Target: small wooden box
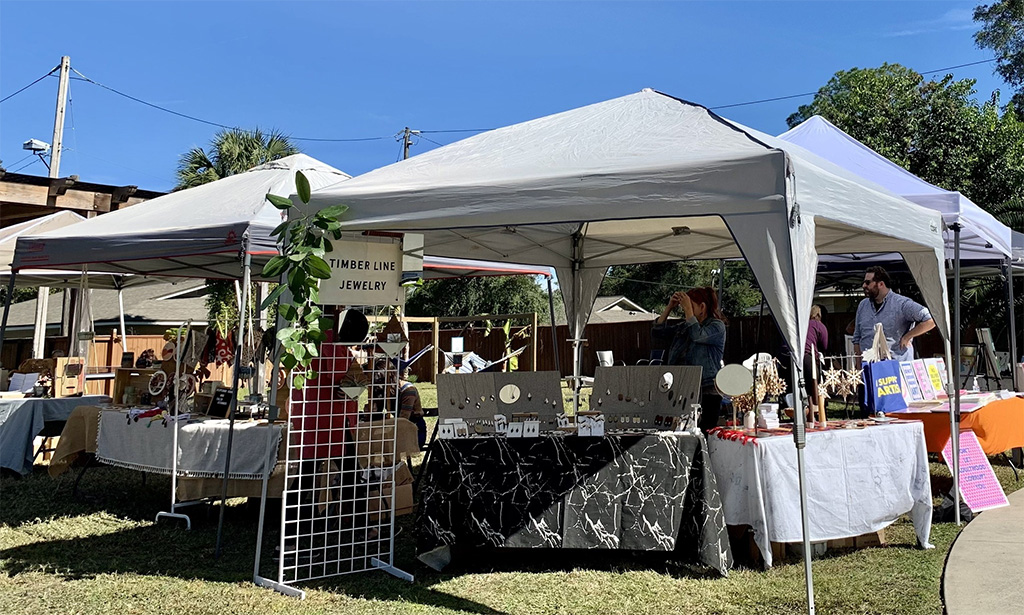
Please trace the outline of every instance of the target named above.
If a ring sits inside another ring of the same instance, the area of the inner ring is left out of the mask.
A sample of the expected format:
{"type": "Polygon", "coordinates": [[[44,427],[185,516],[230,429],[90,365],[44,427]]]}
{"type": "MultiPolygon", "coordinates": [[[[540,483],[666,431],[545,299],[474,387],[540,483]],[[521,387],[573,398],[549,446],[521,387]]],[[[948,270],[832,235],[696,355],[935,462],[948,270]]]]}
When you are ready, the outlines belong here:
{"type": "Polygon", "coordinates": [[[56,359],[56,364],[53,382],[54,390],[53,397],[69,397],[85,391],[85,376],[86,366],[84,357],[61,357],[56,359]]]}

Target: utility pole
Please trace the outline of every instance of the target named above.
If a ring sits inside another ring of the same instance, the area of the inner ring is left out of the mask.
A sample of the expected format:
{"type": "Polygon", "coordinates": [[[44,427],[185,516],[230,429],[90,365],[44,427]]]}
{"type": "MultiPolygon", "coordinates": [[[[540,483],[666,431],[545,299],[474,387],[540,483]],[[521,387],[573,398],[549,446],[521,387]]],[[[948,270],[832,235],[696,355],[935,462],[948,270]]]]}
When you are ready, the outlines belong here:
{"type": "MultiPolygon", "coordinates": [[[[58,178],[59,174],[62,148],[65,112],[70,70],[70,56],[62,56],[60,66],[59,86],[56,107],[53,135],[51,143],[49,173],[51,179],[58,178]]],[[[33,357],[44,359],[48,309],[49,287],[39,287],[37,297],[37,305],[33,343],[33,357]]]]}
{"type": "Polygon", "coordinates": [[[412,145],[411,140],[411,136],[420,134],[420,130],[411,130],[407,127],[405,127],[403,133],[403,160],[408,159],[409,155],[409,149],[412,145]]]}

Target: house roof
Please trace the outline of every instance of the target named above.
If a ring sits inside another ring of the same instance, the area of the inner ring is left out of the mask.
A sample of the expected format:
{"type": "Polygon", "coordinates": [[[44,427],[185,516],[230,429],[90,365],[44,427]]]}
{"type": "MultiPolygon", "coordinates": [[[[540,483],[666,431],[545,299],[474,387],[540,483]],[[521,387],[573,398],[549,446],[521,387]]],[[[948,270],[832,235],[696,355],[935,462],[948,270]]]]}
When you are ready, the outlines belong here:
{"type": "Polygon", "coordinates": [[[616,311],[620,310],[641,313],[650,313],[650,312],[621,294],[617,296],[597,297],[593,308],[594,312],[602,312],[610,310],[616,311]]]}
{"type": "MultiPolygon", "coordinates": [[[[191,318],[195,324],[205,323],[208,314],[205,302],[205,286],[201,281],[185,280],[181,282],[126,288],[123,292],[126,326],[156,325],[165,324],[173,326],[191,318]]],[[[120,328],[117,291],[96,288],[91,294],[91,304],[93,319],[97,329],[120,328]]],[[[35,317],[37,299],[12,304],[7,327],[11,333],[26,331],[31,334],[35,317]]],[[[51,295],[48,303],[47,324],[48,334],[55,334],[54,329],[59,328],[64,310],[62,295],[51,295]]]]}
{"type": "MultiPolygon", "coordinates": [[[[650,320],[654,319],[657,315],[646,310],[626,297],[620,296],[605,296],[596,298],[593,310],[587,324],[598,324],[620,322],[630,322],[650,320]]],[[[556,313],[556,320],[559,325],[565,325],[566,321],[564,313],[556,313]]]]}

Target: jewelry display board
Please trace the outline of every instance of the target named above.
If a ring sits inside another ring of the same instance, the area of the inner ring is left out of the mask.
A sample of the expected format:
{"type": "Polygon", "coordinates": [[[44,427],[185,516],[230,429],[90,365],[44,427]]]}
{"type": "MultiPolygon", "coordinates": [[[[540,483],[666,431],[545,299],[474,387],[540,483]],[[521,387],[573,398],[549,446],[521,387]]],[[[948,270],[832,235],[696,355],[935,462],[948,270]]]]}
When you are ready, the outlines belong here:
{"type": "Polygon", "coordinates": [[[516,415],[535,415],[542,432],[557,430],[557,415],[563,412],[559,374],[553,371],[540,372],[528,372],[453,374],[439,374],[437,378],[438,408],[439,420],[443,422],[450,419],[463,420],[468,424],[470,433],[485,434],[495,434],[495,415],[503,415],[509,424],[516,415]]]}
{"type": "Polygon", "coordinates": [[[702,368],[694,366],[660,366],[617,366],[597,368],[590,400],[590,410],[604,414],[606,430],[657,429],[670,429],[673,425],[673,419],[688,416],[691,410],[691,404],[700,403],[700,392],[702,368]]]}

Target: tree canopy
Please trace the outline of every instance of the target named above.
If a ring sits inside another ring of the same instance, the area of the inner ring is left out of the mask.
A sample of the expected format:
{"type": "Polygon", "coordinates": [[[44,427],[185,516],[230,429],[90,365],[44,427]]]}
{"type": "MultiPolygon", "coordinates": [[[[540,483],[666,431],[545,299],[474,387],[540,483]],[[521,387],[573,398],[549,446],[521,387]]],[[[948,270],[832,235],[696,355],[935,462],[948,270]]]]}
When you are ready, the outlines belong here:
{"type": "MultiPolygon", "coordinates": [[[[661,313],[673,292],[699,286],[711,286],[717,290],[719,261],[696,261],[688,262],[674,261],[610,267],[598,294],[605,296],[623,295],[648,310],[661,313]]],[[[722,312],[729,316],[743,315],[746,309],[758,304],[761,298],[752,274],[746,263],[726,262],[723,296],[720,300],[722,312]]]]}
{"type": "Polygon", "coordinates": [[[982,27],[975,35],[975,42],[980,48],[989,49],[996,53],[996,72],[1016,91],[1010,103],[1017,109],[1019,114],[1024,114],[1024,0],[1001,0],[991,4],[977,6],[972,17],[982,27]]]}
{"type": "Polygon", "coordinates": [[[1013,109],[1001,110],[997,92],[984,104],[975,100],[974,79],[954,80],[950,74],[938,80],[927,80],[914,71],[898,64],[884,64],[876,68],[856,68],[838,72],[816,94],[813,100],[788,118],[787,123],[792,127],[815,115],[820,115],[866,145],[925,180],[948,190],[959,191],[984,208],[994,210],[1024,195],[1024,134],[1020,118],[1013,109]]]}
{"type": "MultiPolygon", "coordinates": [[[[411,289],[406,305],[406,314],[410,316],[472,316],[484,314],[509,314],[538,312],[540,322],[550,321],[547,293],[537,284],[532,276],[489,276],[478,277],[426,280],[421,287],[411,289]]],[[[556,314],[564,313],[561,303],[560,293],[555,292],[556,314]]]]}

